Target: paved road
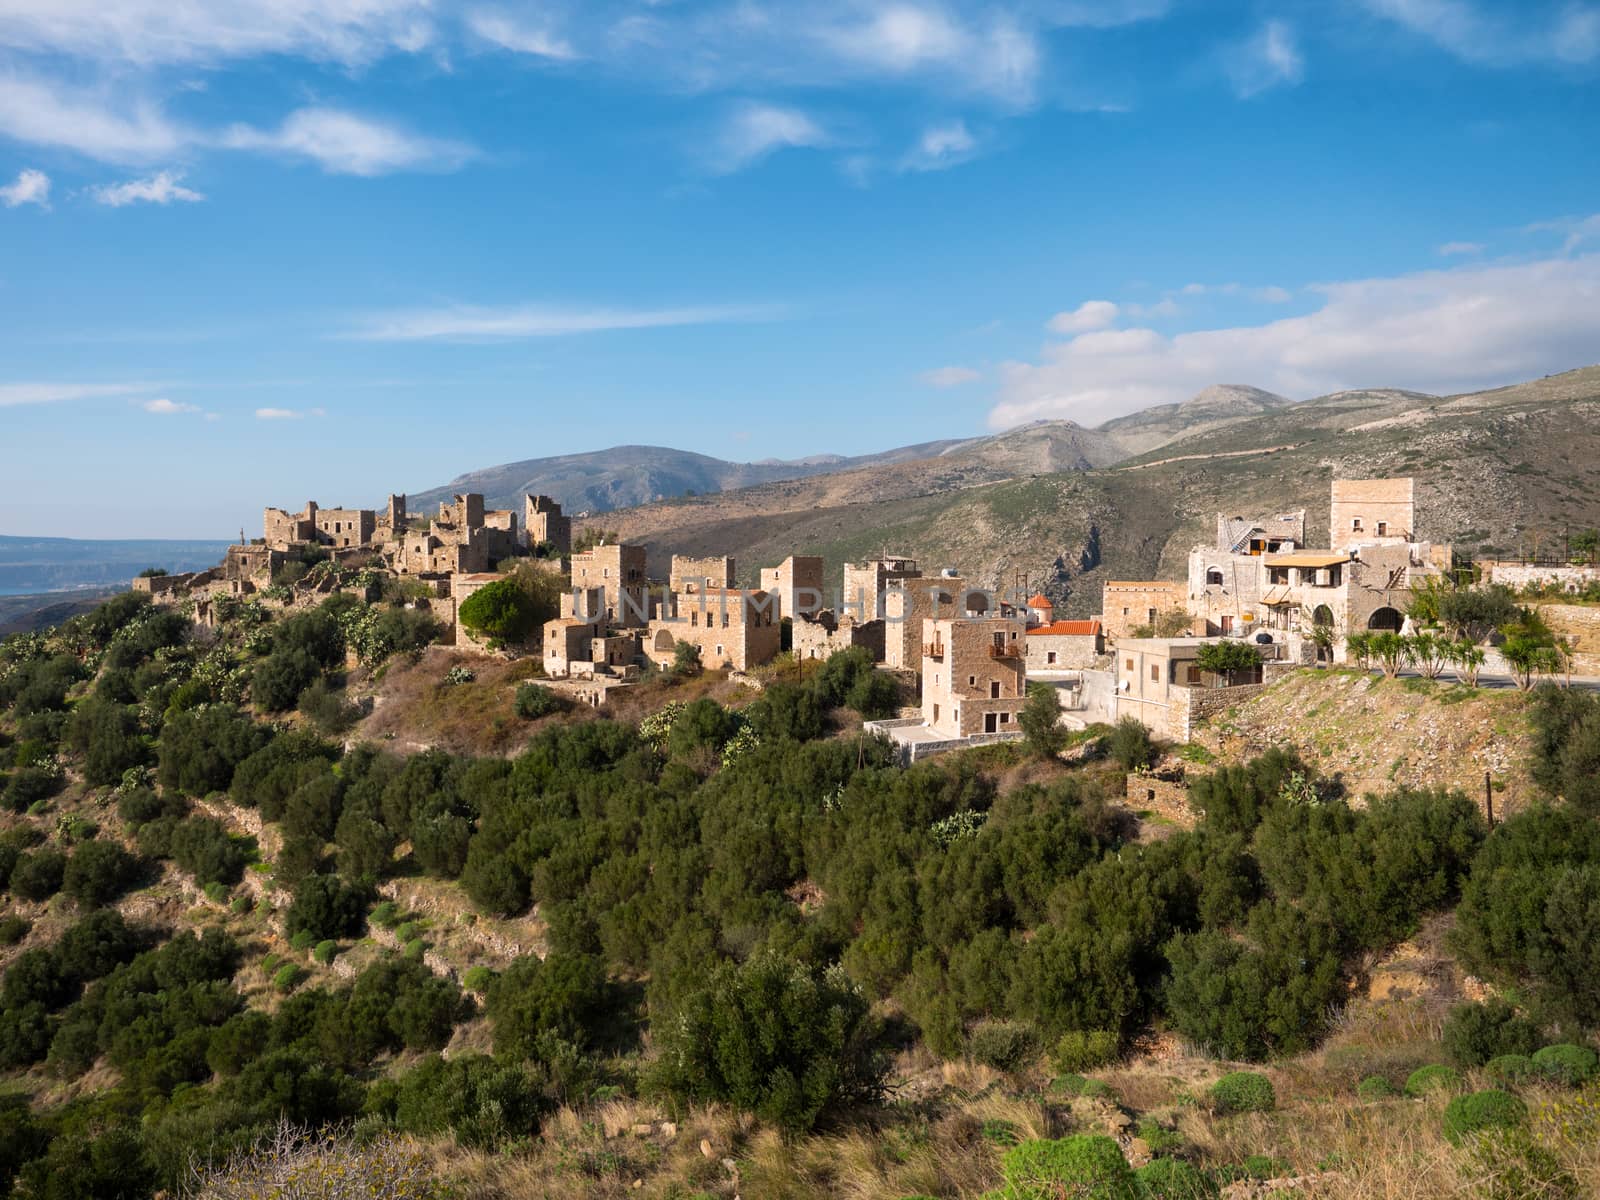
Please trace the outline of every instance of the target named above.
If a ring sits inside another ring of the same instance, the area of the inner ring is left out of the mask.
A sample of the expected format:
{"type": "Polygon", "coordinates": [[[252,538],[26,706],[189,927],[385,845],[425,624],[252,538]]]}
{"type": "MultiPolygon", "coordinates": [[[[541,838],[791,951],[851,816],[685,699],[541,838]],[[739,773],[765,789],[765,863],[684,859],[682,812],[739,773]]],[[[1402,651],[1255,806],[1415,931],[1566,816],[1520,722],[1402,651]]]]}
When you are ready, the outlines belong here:
{"type": "MultiPolygon", "coordinates": [[[[1478,675],[1477,687],[1490,690],[1511,690],[1516,688],[1515,680],[1509,675],[1484,671],[1478,675]]],[[[1577,689],[1600,692],[1600,677],[1573,675],[1570,680],[1570,686],[1577,689]]],[[[1453,673],[1447,670],[1439,676],[1439,682],[1447,684],[1458,681],[1453,673]]],[[[1413,669],[1406,669],[1399,673],[1401,678],[1421,678],[1421,673],[1413,669]]],[[[1564,685],[1568,682],[1564,675],[1548,680],[1564,685]]],[[[1381,671],[1375,669],[1370,673],[1381,676],[1381,671]]],[[[1541,676],[1539,682],[1547,682],[1547,677],[1541,676]]]]}

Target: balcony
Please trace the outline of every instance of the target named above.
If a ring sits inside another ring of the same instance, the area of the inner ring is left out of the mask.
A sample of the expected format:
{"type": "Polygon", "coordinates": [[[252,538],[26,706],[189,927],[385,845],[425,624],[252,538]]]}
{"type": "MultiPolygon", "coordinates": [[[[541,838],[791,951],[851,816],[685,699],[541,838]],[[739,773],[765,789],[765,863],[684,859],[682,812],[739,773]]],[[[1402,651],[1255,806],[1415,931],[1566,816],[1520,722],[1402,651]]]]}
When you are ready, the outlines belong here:
{"type": "Polygon", "coordinates": [[[943,659],[945,655],[945,645],[941,642],[931,642],[922,644],[922,653],[924,657],[938,659],[943,659]]]}
{"type": "Polygon", "coordinates": [[[988,647],[989,655],[992,659],[1010,659],[1023,657],[1023,647],[1018,641],[1009,641],[1002,644],[992,644],[988,647]]]}

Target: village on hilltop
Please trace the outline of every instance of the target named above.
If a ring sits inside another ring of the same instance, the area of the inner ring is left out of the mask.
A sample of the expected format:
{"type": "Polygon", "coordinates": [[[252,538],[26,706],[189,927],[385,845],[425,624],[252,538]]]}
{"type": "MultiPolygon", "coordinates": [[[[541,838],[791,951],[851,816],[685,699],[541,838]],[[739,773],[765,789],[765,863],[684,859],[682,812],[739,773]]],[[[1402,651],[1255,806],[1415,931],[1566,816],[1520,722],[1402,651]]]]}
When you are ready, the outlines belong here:
{"type": "MultiPolygon", "coordinates": [[[[859,647],[884,669],[905,674],[919,702],[900,716],[866,724],[895,743],[906,763],[949,749],[1021,737],[1019,716],[1032,684],[1056,689],[1063,723],[1075,728],[1132,717],[1163,739],[1187,743],[1196,722],[1233,706],[1294,669],[1348,661],[1356,635],[1408,631],[1406,614],[1415,589],[1439,582],[1452,567],[1452,546],[1419,537],[1413,479],[1332,480],[1328,547],[1309,546],[1305,509],[1253,517],[1217,514],[1215,541],[1190,550],[1186,580],[1107,581],[1098,616],[1057,621],[1049,596],[1004,590],[948,566],[928,575],[914,558],[890,556],[845,564],[838,590],[829,594],[822,556],[794,555],[759,572],[759,587],[737,587],[735,557],[673,557],[666,580],[650,577],[645,547],[604,541],[575,549],[571,520],[551,496],[527,495],[522,512],[486,509],[482,494],[458,494],[429,518],[409,515],[404,496],[391,495],[384,510],[334,508],[264,509],[263,537],[230,546],[222,563],[202,573],[141,575],[132,585],[159,603],[190,603],[200,623],[214,623],[218,603],[250,598],[270,607],[294,608],[343,590],[371,600],[383,573],[410,583],[407,604],[428,610],[455,647],[483,654],[536,655],[550,685],[593,707],[652,667],[668,669],[685,658],[742,676],[789,652],[798,667],[859,647]],[[505,645],[474,633],[459,615],[473,594],[525,566],[558,577],[561,610],[519,644],[505,645]],[[1228,668],[1206,667],[1205,646],[1234,646],[1228,668]],[[284,568],[310,559],[315,564],[285,583],[284,568]]],[[[1489,563],[1483,581],[1527,585],[1529,569],[1546,574],[1570,569],[1489,563]]]]}

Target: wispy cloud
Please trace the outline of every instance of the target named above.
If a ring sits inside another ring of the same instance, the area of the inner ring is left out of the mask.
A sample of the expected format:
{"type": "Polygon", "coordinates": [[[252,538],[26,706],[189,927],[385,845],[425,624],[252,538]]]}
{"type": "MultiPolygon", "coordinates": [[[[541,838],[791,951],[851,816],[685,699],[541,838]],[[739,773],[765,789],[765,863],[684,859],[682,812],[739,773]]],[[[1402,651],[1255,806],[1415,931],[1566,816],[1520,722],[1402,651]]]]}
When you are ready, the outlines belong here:
{"type": "Polygon", "coordinates": [[[51,181],[48,175],[36,169],[23,169],[13,183],[0,187],[0,201],[6,208],[14,208],[27,204],[32,204],[48,210],[51,181]]]}
{"type": "Polygon", "coordinates": [[[75,89],[57,83],[14,73],[0,73],[0,134],[25,143],[63,148],[100,160],[115,162],[141,162],[154,158],[171,157],[193,142],[195,136],[169,120],[155,103],[138,94],[114,94],[104,89],[75,89]]]}
{"type": "Polygon", "coordinates": [[[1306,397],[1348,387],[1382,385],[1436,392],[1471,390],[1593,362],[1600,339],[1600,255],[1590,254],[1509,265],[1475,266],[1325,284],[1311,290],[1324,300],[1316,312],[1269,322],[1165,335],[1147,328],[1091,331],[1054,344],[1038,363],[1008,363],[1002,370],[1001,402],[991,411],[991,425],[1001,429],[1040,417],[1066,417],[1090,424],[1154,405],[1181,401],[1214,382],[1247,382],[1289,396],[1306,397]]]}
{"type": "Polygon", "coordinates": [[[1565,217],[1535,223],[1528,226],[1525,231],[1529,233],[1557,233],[1564,236],[1563,250],[1570,253],[1589,241],[1600,239],[1600,213],[1582,217],[1565,217]]]}
{"type": "Polygon", "coordinates": [[[352,64],[367,62],[389,52],[413,52],[427,47],[435,38],[431,0],[6,0],[0,6],[0,44],[17,50],[91,58],[142,66],[200,63],[273,54],[288,54],[352,64]]]}
{"type": "Polygon", "coordinates": [[[375,341],[439,341],[478,342],[556,337],[600,332],[725,323],[769,319],[776,315],[774,308],[718,306],[659,309],[579,309],[522,305],[506,307],[460,306],[373,314],[340,336],[346,340],[375,341]]]}
{"type": "Polygon", "coordinates": [[[58,403],[110,397],[123,397],[149,392],[157,385],[134,383],[87,384],[50,382],[20,382],[0,385],[0,407],[58,403]]]}
{"type": "Polygon", "coordinates": [[[1299,84],[1304,74],[1304,61],[1293,29],[1282,20],[1269,20],[1249,39],[1230,48],[1224,56],[1224,67],[1239,98],[1248,98],[1278,86],[1299,84]]]}
{"type": "Polygon", "coordinates": [[[326,410],[321,408],[314,408],[303,410],[299,410],[276,407],[259,407],[253,413],[258,420],[268,421],[299,420],[308,417],[322,417],[326,415],[326,410]]]}
{"type": "Polygon", "coordinates": [[[158,415],[168,415],[197,414],[203,411],[200,407],[192,404],[177,402],[164,397],[144,401],[141,406],[146,412],[158,415]]]}
{"type": "Polygon", "coordinates": [[[113,207],[122,207],[138,203],[151,203],[164,206],[176,202],[192,203],[204,201],[205,195],[181,185],[182,173],[162,171],[148,178],[131,180],[117,185],[104,185],[90,189],[91,194],[98,203],[113,207]]]}
{"type": "Polygon", "coordinates": [[[901,170],[922,171],[942,170],[970,161],[978,151],[978,141],[961,119],[944,124],[931,126],[924,131],[917,142],[901,161],[901,170]]]}
{"type": "Polygon", "coordinates": [[[733,173],[752,165],[775,151],[790,148],[822,148],[833,144],[833,139],[815,120],[797,108],[752,102],[738,106],[726,119],[715,140],[709,164],[718,173],[733,173]]]}
{"type": "Polygon", "coordinates": [[[964,366],[950,365],[923,372],[919,377],[922,382],[935,388],[946,389],[961,386],[975,382],[982,378],[980,372],[964,366]]]}
{"type": "Polygon", "coordinates": [[[1496,11],[1471,0],[1361,0],[1370,11],[1428,39],[1457,58],[1479,65],[1505,67],[1534,63],[1585,65],[1600,60],[1600,7],[1590,3],[1567,3],[1554,10],[1531,4],[1513,4],[1496,11]]]}
{"type": "Polygon", "coordinates": [[[1075,310],[1059,312],[1048,321],[1047,326],[1051,331],[1061,334],[1076,334],[1104,328],[1114,323],[1118,317],[1119,309],[1116,303],[1105,300],[1090,300],[1082,303],[1075,310]]]}
{"type": "Polygon", "coordinates": [[[476,152],[467,145],[415,134],[387,122],[332,108],[304,108],[291,113],[278,129],[269,131],[242,125],[233,126],[221,140],[229,148],[275,153],[311,160],[330,173],[369,176],[416,170],[453,170],[473,158],[476,152]]]}
{"type": "Polygon", "coordinates": [[[574,60],[578,55],[572,43],[546,26],[528,25],[498,10],[481,9],[469,13],[466,19],[467,29],[478,38],[499,48],[520,54],[560,61],[574,60]]]}
{"type": "Polygon", "coordinates": [[[1437,249],[1438,254],[1445,257],[1456,256],[1475,256],[1482,253],[1486,247],[1482,243],[1463,241],[1452,241],[1441,244],[1437,249]]]}

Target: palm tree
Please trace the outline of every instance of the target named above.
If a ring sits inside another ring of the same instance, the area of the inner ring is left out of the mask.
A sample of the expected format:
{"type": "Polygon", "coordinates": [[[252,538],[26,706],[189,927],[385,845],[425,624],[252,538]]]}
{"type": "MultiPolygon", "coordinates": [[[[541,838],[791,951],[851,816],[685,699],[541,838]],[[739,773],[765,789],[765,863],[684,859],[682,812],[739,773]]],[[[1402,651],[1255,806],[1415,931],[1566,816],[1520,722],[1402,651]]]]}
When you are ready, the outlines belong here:
{"type": "Polygon", "coordinates": [[[1468,639],[1463,639],[1449,644],[1448,649],[1449,659],[1454,666],[1459,679],[1469,687],[1476,687],[1479,673],[1486,657],[1485,653],[1480,646],[1468,639]]]}
{"type": "Polygon", "coordinates": [[[1372,636],[1370,650],[1371,657],[1376,660],[1386,678],[1393,679],[1410,660],[1412,655],[1411,639],[1404,638],[1397,633],[1390,631],[1382,631],[1372,636]]]}

